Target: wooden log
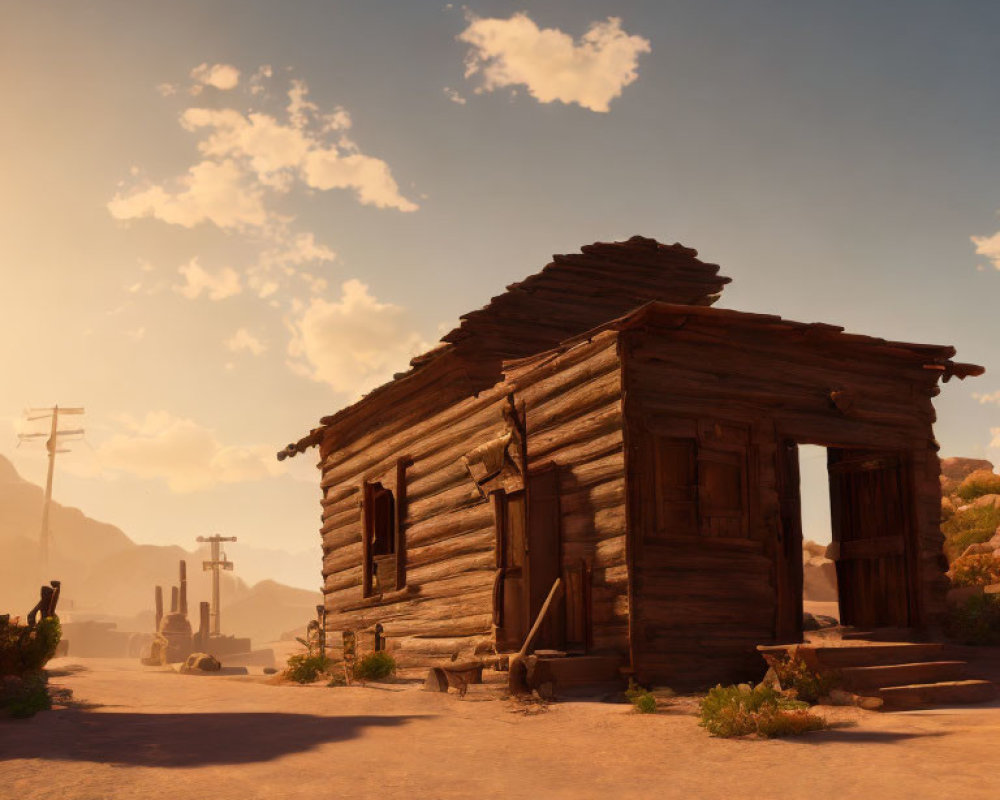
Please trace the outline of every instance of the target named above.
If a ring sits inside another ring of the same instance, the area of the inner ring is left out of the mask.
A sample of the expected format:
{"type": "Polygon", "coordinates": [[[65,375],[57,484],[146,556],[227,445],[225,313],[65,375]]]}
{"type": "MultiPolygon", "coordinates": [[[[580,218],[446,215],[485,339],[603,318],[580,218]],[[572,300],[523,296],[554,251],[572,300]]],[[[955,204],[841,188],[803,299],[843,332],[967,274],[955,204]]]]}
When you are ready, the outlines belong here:
{"type": "Polygon", "coordinates": [[[620,372],[616,371],[601,376],[576,390],[565,395],[559,395],[543,403],[531,407],[528,416],[528,437],[536,436],[547,428],[604,407],[611,401],[621,396],[622,389],[620,372]]]}
{"type": "Polygon", "coordinates": [[[494,390],[429,415],[419,424],[396,432],[390,424],[376,430],[343,447],[335,447],[328,458],[322,482],[323,487],[338,485],[356,476],[389,469],[399,455],[408,453],[417,460],[430,457],[443,447],[468,437],[479,431],[503,426],[501,410],[506,401],[505,393],[494,390]]]}
{"type": "Polygon", "coordinates": [[[617,437],[621,439],[622,418],[620,398],[615,397],[603,407],[595,410],[589,414],[572,418],[554,425],[543,431],[529,436],[529,455],[533,461],[548,460],[572,448],[606,437],[617,437]]]}
{"type": "Polygon", "coordinates": [[[420,522],[441,514],[476,505],[488,504],[475,484],[470,482],[434,495],[428,498],[408,503],[406,525],[415,525],[420,522]]]}
{"type": "Polygon", "coordinates": [[[361,567],[363,563],[363,547],[361,541],[354,544],[342,546],[330,552],[323,557],[322,566],[322,573],[324,578],[343,571],[361,567]]]}
{"type": "Polygon", "coordinates": [[[495,523],[492,509],[488,503],[483,503],[444,512],[418,522],[407,522],[406,537],[408,547],[414,548],[465,533],[494,528],[495,523]]]}
{"type": "Polygon", "coordinates": [[[349,546],[361,542],[362,534],[362,524],[360,520],[350,525],[346,525],[337,529],[322,533],[322,539],[324,554],[330,552],[339,548],[349,546]]]}
{"type": "Polygon", "coordinates": [[[444,559],[472,553],[494,553],[496,535],[494,530],[487,529],[472,532],[468,532],[422,546],[408,549],[407,560],[410,570],[429,564],[435,563],[444,559]]]}
{"type": "Polygon", "coordinates": [[[487,553],[476,553],[447,559],[411,570],[409,574],[411,580],[418,584],[424,584],[447,577],[470,571],[494,569],[495,555],[492,549],[487,553]]]}

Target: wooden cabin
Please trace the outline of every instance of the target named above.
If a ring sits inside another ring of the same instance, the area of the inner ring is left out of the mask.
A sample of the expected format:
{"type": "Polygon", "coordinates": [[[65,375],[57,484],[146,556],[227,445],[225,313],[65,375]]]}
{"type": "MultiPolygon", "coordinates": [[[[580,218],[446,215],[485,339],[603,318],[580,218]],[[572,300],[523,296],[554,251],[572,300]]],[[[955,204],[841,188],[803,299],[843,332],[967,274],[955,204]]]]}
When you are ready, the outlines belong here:
{"type": "Polygon", "coordinates": [[[954,348],[896,342],[845,333],[842,328],[711,307],[728,281],[690,249],[636,236],[625,242],[588,244],[579,254],[555,256],[551,264],[468,315],[435,349],[413,360],[411,369],[334,415],[278,454],[280,459],[317,447],[321,472],[323,567],[328,642],[337,644],[345,630],[355,632],[361,651],[384,647],[406,666],[517,651],[557,576],[566,588],[537,646],[614,657],[640,682],[686,687],[758,676],[762,666],[754,645],[799,640],[802,634],[802,553],[797,446],[806,443],[828,447],[834,546],[843,622],[857,626],[935,628],[943,615],[946,562],[942,554],[938,450],[932,429],[938,381],[980,374],[983,368],[953,362],[954,348]]]}

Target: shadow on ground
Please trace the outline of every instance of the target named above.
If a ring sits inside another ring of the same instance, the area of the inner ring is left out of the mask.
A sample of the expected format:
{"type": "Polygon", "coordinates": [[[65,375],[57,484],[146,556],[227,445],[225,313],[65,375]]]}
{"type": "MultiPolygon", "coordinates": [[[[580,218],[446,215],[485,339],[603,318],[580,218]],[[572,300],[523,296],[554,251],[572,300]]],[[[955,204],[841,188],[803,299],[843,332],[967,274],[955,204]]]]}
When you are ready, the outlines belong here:
{"type": "Polygon", "coordinates": [[[395,726],[430,715],[406,716],[354,716],[326,717],[303,714],[269,713],[142,714],[132,713],[90,713],[73,709],[45,712],[28,721],[0,722],[0,762],[16,759],[41,759],[49,761],[87,761],[122,765],[160,767],[194,767],[206,765],[233,765],[267,761],[292,753],[306,751],[324,744],[348,740],[361,735],[366,728],[395,726]]]}

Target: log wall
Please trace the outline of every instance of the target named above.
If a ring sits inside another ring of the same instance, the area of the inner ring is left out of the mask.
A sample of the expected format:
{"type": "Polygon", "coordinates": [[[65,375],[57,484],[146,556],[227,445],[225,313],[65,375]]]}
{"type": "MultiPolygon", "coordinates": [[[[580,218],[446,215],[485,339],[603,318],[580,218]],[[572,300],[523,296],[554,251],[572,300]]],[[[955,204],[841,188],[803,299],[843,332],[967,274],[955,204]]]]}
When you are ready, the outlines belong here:
{"type": "Polygon", "coordinates": [[[387,648],[403,666],[421,665],[488,650],[492,642],[492,586],[494,575],[494,520],[491,507],[471,479],[461,459],[474,446],[500,435],[507,429],[502,412],[507,403],[505,392],[499,387],[431,414],[401,429],[393,414],[385,413],[386,422],[351,440],[349,431],[330,428],[323,443],[322,484],[324,491],[322,522],[324,588],[330,655],[340,657],[344,630],[355,631],[359,654],[372,651],[376,624],[382,624],[387,648]],[[363,597],[362,486],[365,481],[379,481],[398,490],[395,477],[400,460],[405,463],[405,507],[399,510],[403,531],[406,587],[377,596],[363,597]]]}
{"type": "Polygon", "coordinates": [[[555,465],[558,471],[562,563],[565,571],[585,564],[590,578],[588,609],[591,648],[598,651],[627,652],[628,622],[628,582],[625,556],[626,512],[621,376],[617,334],[609,330],[552,358],[507,372],[518,406],[523,407],[526,421],[528,470],[530,474],[555,465]]]}
{"type": "Polygon", "coordinates": [[[706,318],[694,324],[649,325],[623,333],[626,434],[630,483],[630,566],[633,576],[632,657],[640,679],[680,686],[752,678],[763,666],[752,647],[774,639],[777,623],[778,582],[782,577],[779,442],[788,440],[832,447],[893,450],[905,454],[914,497],[912,530],[919,585],[916,600],[924,624],[935,624],[943,610],[938,462],[932,430],[936,375],[924,369],[918,361],[826,339],[753,324],[739,328],[706,318]],[[654,531],[653,435],[671,431],[681,420],[732,423],[748,431],[749,522],[745,537],[664,539],[654,531]],[[831,390],[850,399],[842,411],[831,401],[831,390]]]}

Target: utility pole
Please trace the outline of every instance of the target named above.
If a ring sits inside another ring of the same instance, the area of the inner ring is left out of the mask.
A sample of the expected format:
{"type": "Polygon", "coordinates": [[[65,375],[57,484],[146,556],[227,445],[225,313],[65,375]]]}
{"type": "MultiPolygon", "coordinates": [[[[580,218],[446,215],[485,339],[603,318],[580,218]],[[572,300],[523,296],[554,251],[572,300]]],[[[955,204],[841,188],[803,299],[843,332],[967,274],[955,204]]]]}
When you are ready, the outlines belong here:
{"type": "Polygon", "coordinates": [[[60,430],[58,426],[60,414],[67,415],[79,415],[84,413],[85,409],[81,407],[71,408],[61,408],[56,405],[50,408],[35,408],[26,410],[26,421],[30,422],[38,420],[51,418],[50,430],[48,434],[40,432],[18,434],[19,443],[47,436],[46,445],[49,458],[39,541],[40,566],[43,580],[48,571],[49,563],[50,537],[49,520],[56,453],[71,452],[68,448],[60,447],[61,441],[60,436],[83,435],[84,429],[60,430]]]}
{"type": "Polygon", "coordinates": [[[220,542],[237,542],[237,537],[224,537],[217,535],[208,537],[199,536],[196,541],[201,543],[208,542],[211,546],[211,561],[203,561],[203,571],[212,571],[212,596],[211,617],[212,635],[220,636],[220,569],[233,571],[233,562],[227,560],[225,553],[220,548],[220,542]]]}

